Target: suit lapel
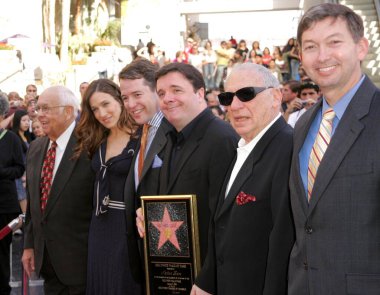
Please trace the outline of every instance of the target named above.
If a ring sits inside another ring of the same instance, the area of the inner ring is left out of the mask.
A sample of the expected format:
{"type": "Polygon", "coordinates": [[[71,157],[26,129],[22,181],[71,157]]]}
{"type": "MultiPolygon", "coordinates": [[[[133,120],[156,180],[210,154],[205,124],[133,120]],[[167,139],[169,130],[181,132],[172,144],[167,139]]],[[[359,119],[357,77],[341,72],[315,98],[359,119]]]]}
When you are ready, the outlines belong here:
{"type": "Polygon", "coordinates": [[[76,142],[75,136],[73,131],[65,150],[59,166],[53,181],[50,193],[45,211],[45,216],[50,212],[59,198],[62,191],[70,177],[75,166],[78,161],[72,159],[73,154],[73,150],[75,146],[76,142]]]}
{"type": "Polygon", "coordinates": [[[366,78],[348,106],[334,134],[318,169],[311,198],[309,209],[309,215],[310,215],[330,182],[341,163],[364,128],[364,124],[359,120],[369,113],[370,105],[376,89],[366,76],[366,78]]]}
{"type": "Polygon", "coordinates": [[[305,124],[300,125],[299,128],[300,128],[299,132],[295,133],[294,142],[294,147],[293,156],[295,160],[295,165],[293,165],[294,173],[296,175],[295,180],[295,188],[297,191],[297,195],[301,204],[302,204],[303,211],[306,217],[309,207],[305,193],[304,187],[301,176],[300,169],[299,154],[302,147],[309,131],[311,125],[315,117],[320,110],[322,105],[322,99],[315,104],[315,106],[309,111],[302,115],[305,117],[305,124]]]}
{"type": "MultiPolygon", "coordinates": [[[[166,191],[167,195],[175,183],[178,176],[180,174],[183,167],[193,153],[197,148],[207,129],[208,128],[197,128],[197,126],[208,126],[209,124],[215,117],[211,112],[204,114],[204,115],[193,129],[191,134],[184,145],[178,162],[177,167],[174,171],[169,171],[174,174],[170,176],[170,180],[166,191]]],[[[168,161],[170,163],[170,157],[168,161]]]]}
{"type": "Polygon", "coordinates": [[[49,139],[45,136],[36,146],[34,153],[29,155],[33,164],[33,170],[31,174],[29,174],[30,180],[28,178],[28,189],[30,192],[30,196],[37,196],[29,199],[36,209],[33,213],[38,215],[37,220],[41,219],[40,201],[41,191],[40,189],[41,175],[43,163],[48,147],[49,143],[49,139]]]}
{"type": "MultiPolygon", "coordinates": [[[[252,176],[254,167],[256,163],[260,160],[265,152],[266,148],[279,131],[286,126],[286,122],[281,116],[266,132],[253,149],[241,168],[236,177],[223,203],[219,208],[220,208],[216,214],[216,219],[226,212],[231,205],[235,202],[236,197],[241,190],[245,182],[252,176]]],[[[233,167],[232,167],[227,175],[225,182],[228,183],[233,167]]],[[[219,197],[221,201],[225,194],[226,184],[222,192],[222,196],[219,197]]]]}
{"type": "Polygon", "coordinates": [[[163,121],[160,125],[148,151],[145,160],[144,158],[144,162],[143,169],[141,175],[141,179],[143,179],[147,172],[151,167],[154,161],[155,156],[160,153],[164,146],[165,146],[167,139],[165,135],[164,125],[163,121]]]}

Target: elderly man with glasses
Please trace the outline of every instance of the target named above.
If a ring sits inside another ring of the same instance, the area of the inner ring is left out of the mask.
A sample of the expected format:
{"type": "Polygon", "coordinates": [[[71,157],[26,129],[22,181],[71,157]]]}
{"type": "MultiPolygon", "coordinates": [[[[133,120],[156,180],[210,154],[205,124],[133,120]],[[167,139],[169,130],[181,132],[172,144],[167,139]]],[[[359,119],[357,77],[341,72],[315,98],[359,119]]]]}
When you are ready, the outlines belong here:
{"type": "Polygon", "coordinates": [[[26,173],[28,206],[26,216],[24,248],[22,260],[24,268],[29,276],[34,271],[44,279],[44,294],[85,294],[87,262],[87,252],[88,234],[92,210],[92,202],[94,177],[88,157],[83,154],[77,158],[73,158],[74,149],[76,145],[75,126],[75,119],[78,112],[79,105],[74,93],[64,86],[54,86],[47,89],[40,95],[35,110],[44,132],[48,136],[39,138],[32,142],[28,152],[26,173]]]}
{"type": "Polygon", "coordinates": [[[232,126],[241,137],[237,150],[237,154],[228,171],[218,199],[218,204],[210,228],[208,252],[205,263],[192,290],[192,294],[286,294],[288,260],[294,240],[294,232],[291,215],[288,184],[292,147],[292,130],[280,114],[281,102],[281,93],[279,89],[279,83],[269,70],[257,64],[246,63],[235,67],[227,79],[225,86],[226,92],[219,94],[220,103],[227,108],[232,126]]]}

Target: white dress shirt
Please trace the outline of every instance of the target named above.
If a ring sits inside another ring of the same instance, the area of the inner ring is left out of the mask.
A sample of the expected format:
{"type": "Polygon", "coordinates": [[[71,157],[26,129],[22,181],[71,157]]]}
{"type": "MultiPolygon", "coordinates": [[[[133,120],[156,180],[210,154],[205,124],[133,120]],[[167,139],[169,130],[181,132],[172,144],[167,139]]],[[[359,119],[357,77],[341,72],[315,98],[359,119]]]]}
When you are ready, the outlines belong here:
{"type": "Polygon", "coordinates": [[[225,193],[226,198],[231,187],[234,182],[236,177],[244,163],[257,144],[270,127],[274,124],[281,115],[280,113],[279,113],[274,120],[273,120],[255,137],[249,142],[248,143],[242,138],[240,139],[238,143],[237,154],[237,159],[236,161],[229,180],[225,193]]]}
{"type": "MultiPolygon", "coordinates": [[[[58,137],[56,141],[57,145],[56,150],[56,155],[54,168],[53,173],[53,177],[52,182],[53,182],[57,171],[61,161],[66,148],[73,131],[75,127],[75,119],[68,128],[58,137]]],[[[52,141],[50,139],[49,147],[47,148],[50,148],[52,141]]]]}

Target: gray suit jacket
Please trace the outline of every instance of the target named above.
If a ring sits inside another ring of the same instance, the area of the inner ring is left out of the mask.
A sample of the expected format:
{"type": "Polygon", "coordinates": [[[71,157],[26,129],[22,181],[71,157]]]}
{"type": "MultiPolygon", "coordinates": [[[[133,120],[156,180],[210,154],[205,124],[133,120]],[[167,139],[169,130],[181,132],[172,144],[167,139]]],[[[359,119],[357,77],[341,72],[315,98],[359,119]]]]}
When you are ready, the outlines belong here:
{"type": "Polygon", "coordinates": [[[69,141],[55,176],[45,211],[42,213],[40,207],[40,182],[42,165],[50,140],[46,137],[34,140],[28,150],[26,170],[28,206],[26,220],[24,248],[34,248],[36,273],[39,275],[43,263],[44,251],[48,251],[51,262],[60,281],[66,285],[82,285],[86,283],[87,251],[89,224],[91,219],[94,176],[89,159],[83,154],[76,160],[71,159],[76,142],[75,134],[72,134],[69,141]]]}
{"type": "Polygon", "coordinates": [[[124,198],[126,205],[127,240],[128,248],[128,252],[131,270],[134,278],[137,282],[141,282],[143,276],[142,267],[143,261],[141,250],[139,250],[141,240],[138,236],[135,219],[136,217],[136,209],[140,207],[140,196],[145,195],[158,195],[159,185],[159,178],[161,167],[152,166],[158,156],[162,160],[161,152],[162,152],[166,144],[166,132],[169,127],[165,120],[162,120],[160,125],[148,151],[145,158],[141,178],[136,191],[135,188],[135,172],[134,168],[140,146],[136,149],[134,157],[132,161],[131,168],[125,183],[124,192],[124,198]]]}
{"type": "Polygon", "coordinates": [[[296,241],[291,254],[289,269],[289,295],[366,294],[364,295],[380,294],[380,130],[380,90],[366,77],[347,108],[333,136],[319,168],[310,202],[308,206],[300,174],[299,154],[311,124],[321,106],[321,101],[302,116],[295,126],[294,137],[294,149],[290,181],[291,199],[296,231],[296,241]]]}

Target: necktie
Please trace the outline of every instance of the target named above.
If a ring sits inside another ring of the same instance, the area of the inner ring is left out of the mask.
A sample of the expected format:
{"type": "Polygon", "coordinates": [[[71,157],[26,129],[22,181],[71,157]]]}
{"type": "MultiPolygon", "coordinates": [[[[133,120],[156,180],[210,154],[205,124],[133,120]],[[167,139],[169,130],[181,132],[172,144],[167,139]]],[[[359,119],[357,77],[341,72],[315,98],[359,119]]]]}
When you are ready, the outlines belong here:
{"type": "Polygon", "coordinates": [[[332,126],[333,120],[335,116],[335,113],[332,108],[328,108],[323,115],[319,130],[317,135],[310,155],[308,167],[308,201],[310,202],[312,192],[314,183],[317,173],[318,168],[326,150],[330,142],[332,130],[332,126]]]}
{"type": "Polygon", "coordinates": [[[55,162],[56,152],[57,143],[56,142],[52,142],[51,146],[48,151],[44,159],[43,164],[41,176],[40,189],[41,187],[41,211],[45,210],[52,183],[54,166],[55,162]]]}
{"type": "Polygon", "coordinates": [[[146,148],[148,136],[148,133],[150,125],[148,124],[144,124],[141,138],[140,148],[138,162],[138,173],[139,179],[141,179],[141,175],[142,173],[145,155],[146,148]]]}

